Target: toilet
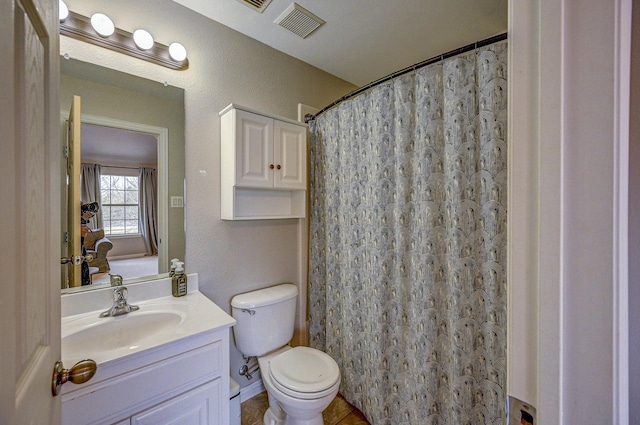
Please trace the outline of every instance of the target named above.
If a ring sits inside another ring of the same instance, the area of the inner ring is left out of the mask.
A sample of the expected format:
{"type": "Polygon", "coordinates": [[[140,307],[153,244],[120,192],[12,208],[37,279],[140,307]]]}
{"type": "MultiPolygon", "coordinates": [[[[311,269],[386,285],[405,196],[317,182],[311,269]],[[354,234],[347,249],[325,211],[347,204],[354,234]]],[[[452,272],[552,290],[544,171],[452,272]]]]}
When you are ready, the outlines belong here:
{"type": "Polygon", "coordinates": [[[264,425],[323,425],[322,413],[336,396],[340,385],[340,371],[334,359],[322,351],[302,346],[292,348],[288,344],[293,336],[297,294],[297,286],[287,283],[237,295],[231,301],[233,316],[237,322],[233,329],[236,346],[245,357],[257,357],[264,385],[268,395],[269,407],[264,415],[264,425]]]}

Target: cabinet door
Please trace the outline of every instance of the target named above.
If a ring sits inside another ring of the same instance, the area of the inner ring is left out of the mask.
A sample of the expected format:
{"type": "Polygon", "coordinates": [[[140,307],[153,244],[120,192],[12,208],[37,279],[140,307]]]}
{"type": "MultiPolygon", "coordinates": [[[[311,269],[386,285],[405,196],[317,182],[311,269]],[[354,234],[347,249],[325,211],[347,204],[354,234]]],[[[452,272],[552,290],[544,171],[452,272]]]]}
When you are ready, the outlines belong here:
{"type": "Polygon", "coordinates": [[[166,402],[131,417],[131,425],[222,425],[221,399],[222,395],[220,387],[221,379],[216,379],[193,390],[189,391],[166,402]]]}
{"type": "Polygon", "coordinates": [[[275,188],[306,190],[307,140],[307,129],[306,127],[275,120],[274,125],[275,136],[274,156],[275,165],[274,186],[275,188]]]}
{"type": "Polygon", "coordinates": [[[236,186],[260,188],[265,187],[273,187],[273,141],[273,119],[241,110],[236,110],[236,186]]]}

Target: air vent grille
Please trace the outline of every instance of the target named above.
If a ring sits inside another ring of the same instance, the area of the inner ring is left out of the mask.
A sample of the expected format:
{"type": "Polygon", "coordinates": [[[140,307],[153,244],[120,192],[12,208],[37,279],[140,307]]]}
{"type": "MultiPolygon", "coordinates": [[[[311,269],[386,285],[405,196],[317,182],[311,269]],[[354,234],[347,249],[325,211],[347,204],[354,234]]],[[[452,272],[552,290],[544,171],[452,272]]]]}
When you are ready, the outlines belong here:
{"type": "Polygon", "coordinates": [[[274,22],[304,39],[316,29],[326,22],[302,7],[295,3],[292,3],[274,22]]]}
{"type": "Polygon", "coordinates": [[[262,13],[267,7],[272,0],[236,0],[239,2],[250,8],[259,12],[262,13]]]}

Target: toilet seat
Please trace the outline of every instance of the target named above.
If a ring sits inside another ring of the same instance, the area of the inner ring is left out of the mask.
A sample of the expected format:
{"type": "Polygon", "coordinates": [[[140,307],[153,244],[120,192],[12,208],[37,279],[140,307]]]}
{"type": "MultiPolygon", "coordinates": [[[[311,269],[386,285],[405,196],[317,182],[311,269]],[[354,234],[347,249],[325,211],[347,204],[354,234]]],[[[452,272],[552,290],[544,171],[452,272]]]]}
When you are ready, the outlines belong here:
{"type": "Polygon", "coordinates": [[[269,375],[274,386],[279,390],[292,397],[303,399],[313,399],[322,397],[333,390],[335,385],[339,382],[340,376],[338,365],[332,357],[321,351],[312,348],[300,346],[286,351],[271,359],[269,367],[269,375]]]}

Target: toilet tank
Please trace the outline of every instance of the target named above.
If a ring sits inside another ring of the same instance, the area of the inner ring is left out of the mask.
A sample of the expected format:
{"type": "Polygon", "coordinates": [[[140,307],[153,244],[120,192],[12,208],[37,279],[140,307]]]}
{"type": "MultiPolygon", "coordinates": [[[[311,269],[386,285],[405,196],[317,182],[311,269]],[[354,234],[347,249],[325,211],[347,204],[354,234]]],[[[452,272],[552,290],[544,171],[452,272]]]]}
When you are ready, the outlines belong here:
{"type": "Polygon", "coordinates": [[[246,357],[259,357],[276,349],[285,346],[293,337],[295,319],[296,301],[298,291],[296,285],[286,283],[234,296],[231,301],[232,309],[232,315],[237,321],[233,328],[234,338],[238,349],[246,357]]]}

